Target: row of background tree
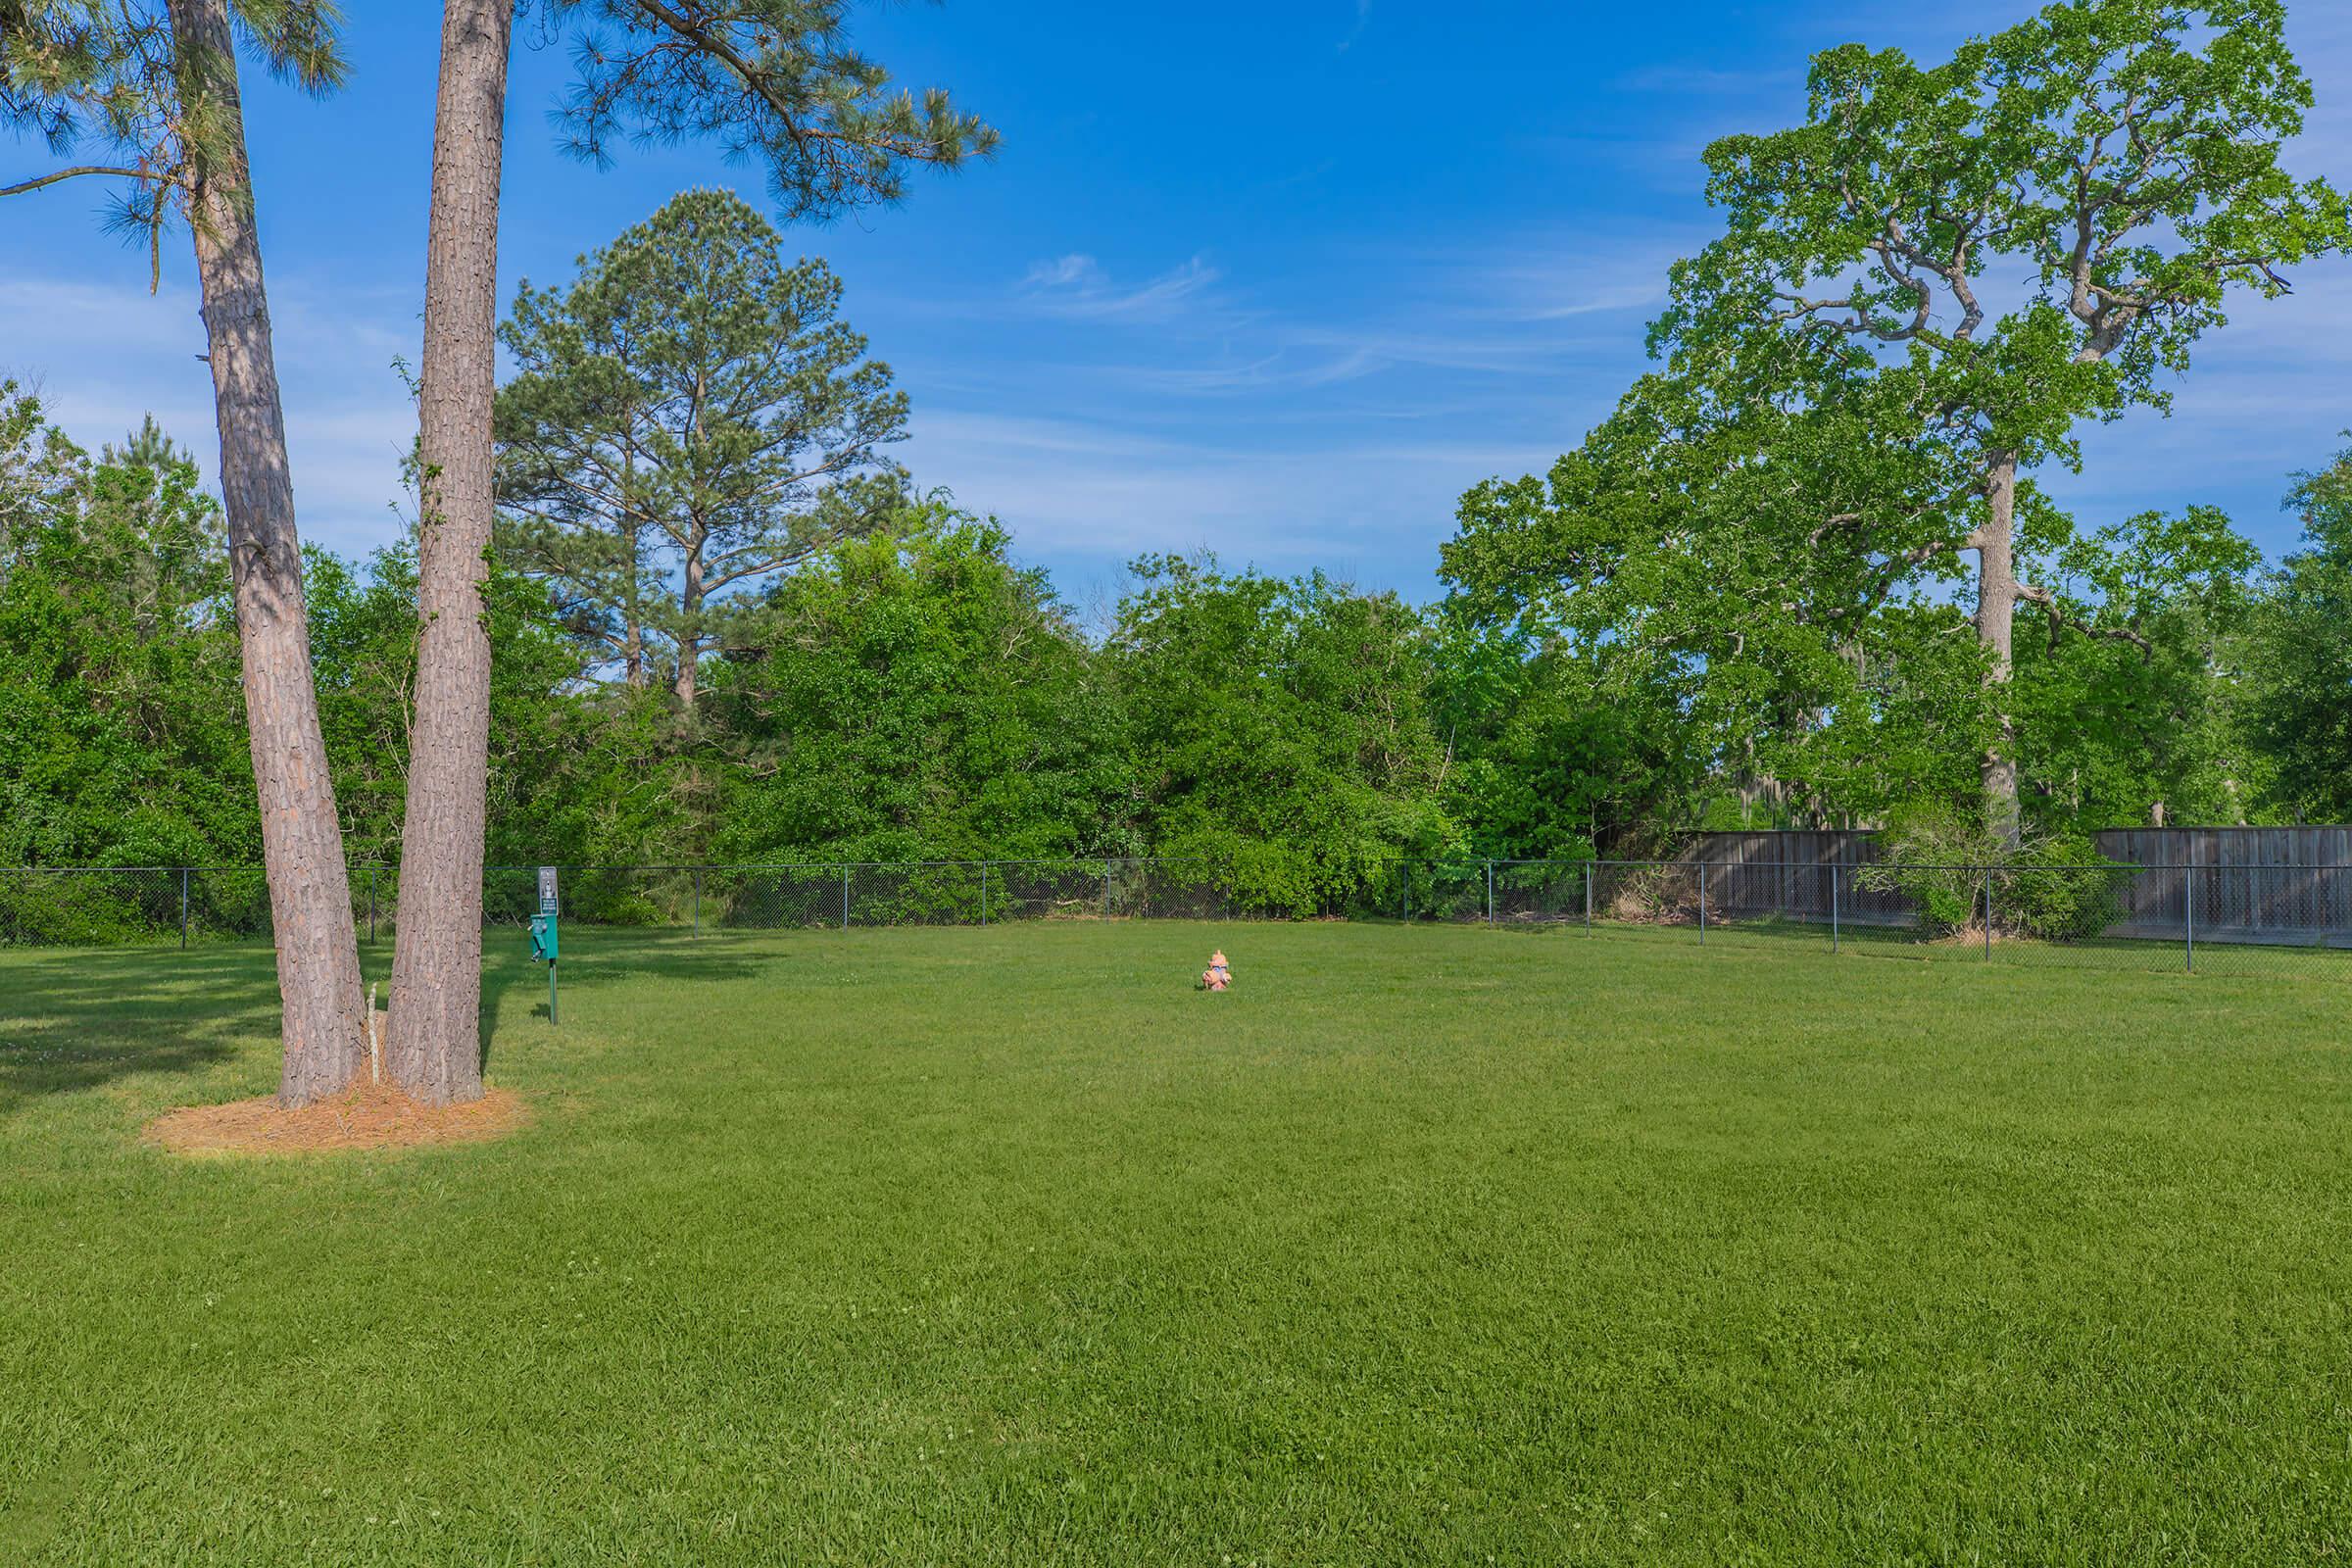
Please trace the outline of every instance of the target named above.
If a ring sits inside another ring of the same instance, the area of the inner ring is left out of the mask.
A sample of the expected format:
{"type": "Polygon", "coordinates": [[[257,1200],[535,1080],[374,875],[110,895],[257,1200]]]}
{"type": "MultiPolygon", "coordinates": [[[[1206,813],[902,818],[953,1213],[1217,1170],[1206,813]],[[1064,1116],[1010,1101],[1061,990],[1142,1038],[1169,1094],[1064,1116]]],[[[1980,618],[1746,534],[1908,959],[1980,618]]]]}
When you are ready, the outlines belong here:
{"type": "MultiPolygon", "coordinates": [[[[991,155],[995,130],[846,47],[846,0],[445,0],[419,379],[417,616],[351,684],[394,682],[358,760],[322,732],[245,150],[237,46],[314,92],[343,77],[331,5],[172,0],[171,5],[0,4],[0,119],[65,157],[85,142],[112,153],[0,186],[0,197],[89,178],[127,187],[120,214],[159,266],[164,225],[190,220],[213,370],[247,706],[283,1000],[284,1102],[305,1104],[353,1081],[365,1045],[343,825],[383,847],[365,809],[329,796],[337,766],[406,771],[405,834],[386,1056],[397,1084],[436,1104],[479,1095],[478,951],[494,772],[506,835],[541,854],[886,853],[890,849],[1147,848],[1216,855],[1270,906],[1298,908],[1370,854],[1648,849],[1729,787],[1809,815],[1876,814],[1923,828],[1896,855],[2083,857],[2082,821],[2312,809],[2345,757],[2332,617],[2271,623],[2326,590],[2327,523],[2280,584],[2210,509],[2084,526],[2055,503],[2046,476],[2084,464],[2082,428],[2164,406],[2205,335],[2352,246],[2352,203],[2297,139],[2316,93],[2287,47],[2284,0],[2059,0],[1933,63],[1848,43],[1813,56],[1803,124],[1717,139],[1703,153],[1721,236],[1674,269],[1649,347],[1664,364],[1544,479],[1480,485],[1465,499],[1434,619],[1318,582],[1277,584],[1161,562],[1091,642],[1032,584],[1000,664],[1054,639],[1106,696],[1102,729],[976,715],[986,643],[906,656],[907,615],[855,557],[927,584],[935,546],[1013,575],[1002,544],[926,514],[885,454],[905,407],[837,315],[838,287],[722,195],[693,192],[551,294],[519,293],[504,340],[520,373],[500,396],[494,231],[509,57],[517,13],[580,43],[557,118],[574,151],[600,162],[615,137],[712,138],[757,166],[787,221],[894,202],[909,170],[991,155]],[[934,698],[888,727],[805,674],[934,698]],[[1065,809],[1005,814],[1006,779],[1044,771],[1065,809]],[[834,757],[858,804],[793,794],[834,757]],[[844,663],[871,601],[882,641],[844,663]],[[513,748],[489,757],[494,683],[513,748]],[[492,559],[531,586],[479,590],[492,559]]],[[[206,524],[180,472],[142,502],[123,462],[87,474],[20,409],[24,527],[33,604],[25,669],[47,694],[10,786],[28,832],[55,826],[78,791],[200,745],[150,682],[223,613],[200,595],[206,524]],[[60,624],[75,607],[132,629],[89,668],[60,624]],[[112,605],[73,556],[114,550],[133,599],[112,605]]],[[[319,563],[323,591],[361,601],[410,568],[392,557],[353,574],[319,563]]],[[[168,819],[186,779],[169,772],[112,805],[168,819]]]]}
{"type": "MultiPolygon", "coordinates": [[[[1818,582],[1820,495],[1801,494],[1780,538],[1752,480],[1798,472],[1807,448],[1783,425],[1756,451],[1733,421],[1693,412],[1703,373],[1652,377],[1548,476],[1474,486],[1441,559],[1446,597],[1423,608],[1314,576],[1283,580],[1174,555],[1139,562],[1115,608],[1086,626],[996,524],[916,490],[887,454],[906,429],[906,401],[840,314],[840,284],[730,194],[693,191],[588,258],[563,288],[520,287],[502,334],[513,369],[497,404],[502,510],[492,579],[491,861],[651,862],[1161,855],[1219,859],[1267,904],[1303,908],[1394,855],[1520,858],[1660,855],[1690,827],[1945,820],[1971,854],[1987,749],[2015,752],[2029,850],[2079,851],[2089,829],[2136,822],[2340,820],[2352,815],[2352,453],[2294,481],[2304,547],[2272,565],[2210,508],[2082,530],[2028,488],[2018,564],[2040,597],[2018,605],[2014,673],[1993,686],[1972,581],[1953,571],[1886,584],[1849,616],[1850,585],[1818,582]]],[[[12,392],[0,451],[0,864],[248,863],[259,852],[223,531],[191,459],[152,426],[91,458],[12,392]]],[[[345,837],[355,858],[398,860],[416,643],[414,541],[356,563],[309,555],[313,651],[345,837]]],[[[1814,383],[1804,417],[1852,417],[1853,388],[1814,383]]]]}

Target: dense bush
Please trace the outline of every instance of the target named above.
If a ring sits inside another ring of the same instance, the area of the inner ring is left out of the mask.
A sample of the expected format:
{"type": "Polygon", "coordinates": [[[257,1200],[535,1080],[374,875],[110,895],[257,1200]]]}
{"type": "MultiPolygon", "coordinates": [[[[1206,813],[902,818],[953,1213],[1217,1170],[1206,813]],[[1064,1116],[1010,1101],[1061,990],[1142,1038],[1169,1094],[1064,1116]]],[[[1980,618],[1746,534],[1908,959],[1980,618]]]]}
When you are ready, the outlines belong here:
{"type": "Polygon", "coordinates": [[[2076,836],[2054,836],[2022,845],[1998,879],[1997,914],[2004,923],[2031,936],[2053,941],[2081,941],[2098,936],[2115,923],[2121,911],[2123,894],[2132,874],[2103,858],[2088,840],[2076,836]]]}
{"type": "Polygon", "coordinates": [[[1977,928],[1984,903],[1984,879],[1979,868],[2004,858],[2003,846],[1977,820],[1942,803],[1917,803],[1895,808],[1879,839],[1880,859],[1856,869],[1854,881],[1863,890],[1897,894],[1912,902],[1922,933],[1936,938],[1977,928]]]}
{"type": "Polygon", "coordinates": [[[1894,811],[1879,839],[1881,859],[1857,869],[1854,880],[1862,889],[1898,894],[1912,902],[1922,933],[1935,938],[1983,929],[1988,890],[1994,929],[2054,942],[2094,938],[2115,922],[2131,872],[2105,859],[2087,838],[2070,834],[2030,835],[2019,846],[2006,845],[1959,808],[1938,803],[1907,806],[1894,811]]]}

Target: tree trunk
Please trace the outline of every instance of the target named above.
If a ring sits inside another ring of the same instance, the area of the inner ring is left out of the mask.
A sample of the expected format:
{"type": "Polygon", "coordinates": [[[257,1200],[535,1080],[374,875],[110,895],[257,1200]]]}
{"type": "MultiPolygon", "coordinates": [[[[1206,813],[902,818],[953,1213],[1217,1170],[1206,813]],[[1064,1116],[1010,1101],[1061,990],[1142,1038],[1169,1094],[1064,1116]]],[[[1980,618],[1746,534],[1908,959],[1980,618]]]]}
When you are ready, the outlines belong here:
{"type": "Polygon", "coordinates": [[[637,481],[634,443],[629,444],[624,454],[624,477],[619,525],[624,548],[626,572],[623,607],[625,681],[630,688],[641,690],[647,685],[640,584],[643,524],[636,512],[637,481]]]}
{"type": "Polygon", "coordinates": [[[282,1007],[281,1103],[305,1105],[347,1087],[367,1059],[363,982],[343,842],[316,698],[290,468],[246,151],[227,0],[170,0],[174,44],[199,70],[204,108],[219,138],[192,184],[194,241],[220,434],[220,477],[230,549],[242,672],[282,1007]]]}
{"type": "Polygon", "coordinates": [[[2015,849],[2022,837],[2015,724],[2010,711],[2009,685],[2013,668],[2013,636],[2018,585],[2014,564],[2014,519],[2017,471],[2014,453],[1994,453],[1985,482],[1989,515],[1974,542],[1980,557],[1976,628],[1980,641],[1991,655],[1985,680],[1997,729],[1980,763],[1987,827],[2003,845],[2015,849]]]}
{"type": "Polygon", "coordinates": [[[434,148],[419,406],[423,492],[419,548],[419,636],[415,727],[408,788],[390,1017],[389,1065],[400,1087],[435,1105],[481,1096],[479,1008],[490,652],[481,600],[494,507],[492,418],[495,384],[496,246],[507,75],[513,18],[512,0],[449,0],[445,7],[434,148]]]}
{"type": "Polygon", "coordinates": [[[701,530],[684,554],[680,599],[681,630],[677,640],[677,662],[672,691],[682,712],[692,714],[699,692],[699,654],[704,642],[698,630],[705,572],[701,530]]]}

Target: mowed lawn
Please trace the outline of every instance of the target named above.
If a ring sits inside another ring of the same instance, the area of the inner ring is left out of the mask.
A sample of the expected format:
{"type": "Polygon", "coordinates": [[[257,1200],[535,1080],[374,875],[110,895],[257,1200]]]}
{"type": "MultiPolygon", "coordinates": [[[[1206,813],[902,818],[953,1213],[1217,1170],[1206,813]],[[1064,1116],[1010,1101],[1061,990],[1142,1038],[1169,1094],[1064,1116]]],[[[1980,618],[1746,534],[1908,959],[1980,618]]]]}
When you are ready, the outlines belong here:
{"type": "Polygon", "coordinates": [[[271,963],[261,950],[0,954],[0,1563],[2319,1564],[2352,1555],[2352,985],[1830,956],[1816,945],[1332,925],[1227,927],[1171,923],[707,936],[567,932],[562,1029],[513,934],[491,941],[489,1076],[529,1096],[536,1119],[506,1143],[389,1155],[186,1159],[137,1142],[154,1111],[274,1087],[271,963]],[[1239,989],[1216,998],[1190,989],[1212,944],[1231,954],[1239,989]]]}

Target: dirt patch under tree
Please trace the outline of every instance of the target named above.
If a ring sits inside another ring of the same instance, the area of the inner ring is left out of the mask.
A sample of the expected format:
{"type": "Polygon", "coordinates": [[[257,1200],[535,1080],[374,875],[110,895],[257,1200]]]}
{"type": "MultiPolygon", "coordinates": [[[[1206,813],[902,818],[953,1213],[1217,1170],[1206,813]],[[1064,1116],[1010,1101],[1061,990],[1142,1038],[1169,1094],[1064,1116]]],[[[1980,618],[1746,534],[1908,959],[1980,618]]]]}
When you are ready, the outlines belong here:
{"type": "Polygon", "coordinates": [[[489,1089],[479,1101],[431,1107],[388,1084],[362,1083],[332,1098],[297,1109],[282,1106],[271,1097],[171,1110],[149,1122],[143,1135],[149,1144],[183,1153],[262,1153],[391,1149],[487,1141],[514,1131],[527,1119],[525,1104],[512,1090],[489,1089]]]}

